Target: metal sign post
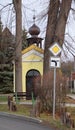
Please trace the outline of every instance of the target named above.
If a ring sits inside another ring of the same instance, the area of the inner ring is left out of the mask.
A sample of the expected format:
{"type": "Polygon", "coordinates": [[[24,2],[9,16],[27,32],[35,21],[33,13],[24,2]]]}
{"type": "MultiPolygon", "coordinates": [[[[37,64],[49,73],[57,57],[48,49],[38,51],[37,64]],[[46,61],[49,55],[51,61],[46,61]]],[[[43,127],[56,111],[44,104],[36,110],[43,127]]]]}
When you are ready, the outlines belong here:
{"type": "Polygon", "coordinates": [[[53,60],[54,64],[55,62],[54,73],[54,80],[53,93],[53,119],[55,119],[55,98],[56,92],[55,94],[56,88],[56,70],[57,62],[53,60]]]}
{"type": "Polygon", "coordinates": [[[51,60],[50,65],[53,69],[54,67],[54,82],[53,86],[54,84],[53,89],[53,119],[55,119],[55,109],[56,101],[55,103],[56,91],[56,68],[60,68],[60,58],[56,57],[61,51],[61,48],[58,43],[55,42],[49,49],[55,57],[51,57],[50,62],[51,60]]]}

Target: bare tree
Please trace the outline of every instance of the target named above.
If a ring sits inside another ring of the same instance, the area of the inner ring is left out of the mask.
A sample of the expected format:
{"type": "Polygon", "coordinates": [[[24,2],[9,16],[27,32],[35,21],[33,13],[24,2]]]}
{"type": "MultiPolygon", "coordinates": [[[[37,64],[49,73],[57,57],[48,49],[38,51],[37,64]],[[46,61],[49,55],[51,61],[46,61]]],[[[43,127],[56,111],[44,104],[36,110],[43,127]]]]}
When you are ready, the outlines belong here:
{"type": "Polygon", "coordinates": [[[67,0],[61,0],[63,1],[57,0],[56,1],[50,0],[48,15],[47,29],[46,32],[45,44],[44,59],[44,73],[47,73],[49,70],[49,61],[50,55],[51,55],[49,51],[49,47],[51,46],[53,42],[58,42],[60,46],[61,45],[62,46],[63,44],[65,31],[67,19],[68,19],[69,12],[71,8],[71,6],[72,0],[68,0],[68,3],[67,0]]]}
{"type": "Polygon", "coordinates": [[[15,6],[16,18],[16,44],[15,59],[15,91],[17,92],[21,92],[22,90],[22,57],[21,53],[22,49],[22,20],[21,16],[22,18],[21,11],[21,0],[13,0],[14,8],[15,6]]]}
{"type": "MultiPolygon", "coordinates": [[[[51,83],[53,80],[51,82],[51,78],[50,77],[52,76],[52,72],[51,74],[50,69],[49,62],[51,54],[49,50],[49,47],[55,42],[59,43],[59,44],[62,48],[63,42],[64,44],[64,40],[66,25],[68,17],[71,7],[72,0],[68,0],[68,3],[67,0],[50,0],[48,14],[47,28],[46,31],[45,45],[44,54],[44,68],[43,72],[44,70],[43,83],[43,88],[45,88],[45,91],[47,94],[48,97],[48,93],[49,91],[49,102],[47,102],[48,100],[46,100],[45,104],[46,102],[46,106],[48,106],[47,103],[49,104],[51,103],[51,107],[52,107],[52,103],[50,102],[53,102],[52,97],[53,97],[52,93],[53,95],[53,82],[51,85],[51,83]],[[50,75],[49,77],[48,75],[49,71],[50,72],[49,76],[50,75]],[[44,76],[47,75],[46,77],[44,76]]],[[[60,77],[58,73],[58,80],[55,81],[57,81],[56,84],[57,88],[56,86],[56,99],[57,101],[55,102],[62,102],[62,99],[63,95],[64,94],[63,91],[61,92],[61,89],[59,92],[61,81],[62,83],[62,76],[60,80],[59,76],[60,77]],[[59,94],[62,93],[62,95],[59,94]]],[[[66,94],[66,88],[65,90],[66,85],[66,81],[65,79],[65,84],[63,84],[63,88],[62,88],[64,91],[66,94]]]]}

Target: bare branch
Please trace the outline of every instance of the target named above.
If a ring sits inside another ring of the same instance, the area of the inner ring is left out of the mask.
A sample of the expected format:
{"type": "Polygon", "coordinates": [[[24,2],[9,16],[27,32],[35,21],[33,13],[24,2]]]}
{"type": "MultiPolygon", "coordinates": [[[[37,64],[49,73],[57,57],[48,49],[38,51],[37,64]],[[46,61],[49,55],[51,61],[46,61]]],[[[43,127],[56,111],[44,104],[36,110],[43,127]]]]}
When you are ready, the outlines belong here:
{"type": "Polygon", "coordinates": [[[70,50],[72,49],[71,46],[66,45],[66,43],[69,43],[66,41],[65,40],[64,44],[69,53],[71,53],[74,57],[74,52],[75,54],[74,50],[70,50]]]}
{"type": "Polygon", "coordinates": [[[6,5],[1,8],[0,12],[5,8],[10,5],[12,5],[12,3],[10,3],[6,5]]]}
{"type": "Polygon", "coordinates": [[[71,38],[74,43],[75,43],[75,41],[69,33],[64,34],[67,35],[71,38]]]}
{"type": "Polygon", "coordinates": [[[75,9],[73,8],[70,9],[75,12],[75,9]]]}

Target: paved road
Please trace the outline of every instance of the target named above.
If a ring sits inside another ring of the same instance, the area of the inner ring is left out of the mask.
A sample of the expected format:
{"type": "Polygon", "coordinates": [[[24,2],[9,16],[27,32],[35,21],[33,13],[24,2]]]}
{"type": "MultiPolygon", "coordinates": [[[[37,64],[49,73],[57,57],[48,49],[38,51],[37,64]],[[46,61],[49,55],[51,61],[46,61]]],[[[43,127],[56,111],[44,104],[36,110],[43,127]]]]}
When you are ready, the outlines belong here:
{"type": "Polygon", "coordinates": [[[53,129],[49,129],[51,128],[40,123],[38,123],[35,121],[30,121],[29,119],[27,120],[23,118],[22,120],[22,118],[18,118],[10,116],[11,115],[7,116],[3,115],[0,114],[0,130],[51,130],[53,129]]]}

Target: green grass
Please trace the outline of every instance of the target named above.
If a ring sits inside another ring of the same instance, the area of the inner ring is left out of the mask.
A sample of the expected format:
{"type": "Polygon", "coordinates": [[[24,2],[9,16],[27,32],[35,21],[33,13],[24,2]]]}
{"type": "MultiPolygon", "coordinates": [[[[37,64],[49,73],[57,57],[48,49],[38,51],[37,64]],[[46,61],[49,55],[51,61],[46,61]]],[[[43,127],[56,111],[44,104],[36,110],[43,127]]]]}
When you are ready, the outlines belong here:
{"type": "Polygon", "coordinates": [[[9,112],[8,105],[6,104],[0,104],[0,111],[2,112],[6,112],[19,114],[23,115],[30,116],[30,111],[32,108],[32,106],[24,105],[17,104],[17,111],[16,112],[10,111],[9,112]]]}
{"type": "MultiPolygon", "coordinates": [[[[65,126],[61,124],[60,120],[61,119],[57,117],[55,118],[57,119],[53,120],[52,114],[45,113],[41,113],[39,118],[43,120],[44,122],[45,123],[51,126],[52,127],[53,127],[58,130],[75,130],[75,128],[72,129],[65,126]]],[[[21,115],[30,116],[30,112],[32,109],[32,105],[24,105],[20,104],[22,105],[18,104],[17,105],[17,111],[15,112],[9,111],[8,108],[7,104],[1,104],[0,107],[0,111],[3,112],[9,112],[10,113],[17,114],[21,115]]]]}
{"type": "Polygon", "coordinates": [[[2,96],[1,94],[0,98],[0,102],[6,102],[7,100],[7,96],[2,96]]]}
{"type": "MultiPolygon", "coordinates": [[[[44,122],[45,123],[49,124],[53,127],[58,129],[56,130],[75,130],[75,128],[71,129],[73,128],[69,128],[61,124],[59,116],[58,118],[57,116],[55,120],[53,120],[52,114],[51,114],[44,112],[40,114],[40,120],[41,118],[44,122]]],[[[32,105],[24,105],[20,104],[22,105],[18,104],[17,105],[17,111],[15,112],[9,111],[8,106],[7,104],[0,104],[0,112],[7,112],[15,114],[20,114],[18,115],[22,114],[20,115],[30,116],[30,112],[32,109],[32,105]]],[[[67,110],[68,111],[70,112],[74,120],[75,120],[75,108],[68,107],[67,110]]],[[[0,102],[7,102],[7,95],[3,96],[4,95],[0,96],[0,102]]],[[[24,101],[27,102],[29,101],[24,101]]]]}
{"type": "Polygon", "coordinates": [[[54,128],[56,129],[54,130],[75,130],[75,128],[70,128],[62,124],[59,117],[56,117],[55,120],[53,119],[52,114],[42,113],[40,117],[41,117],[41,119],[54,128]]]}

